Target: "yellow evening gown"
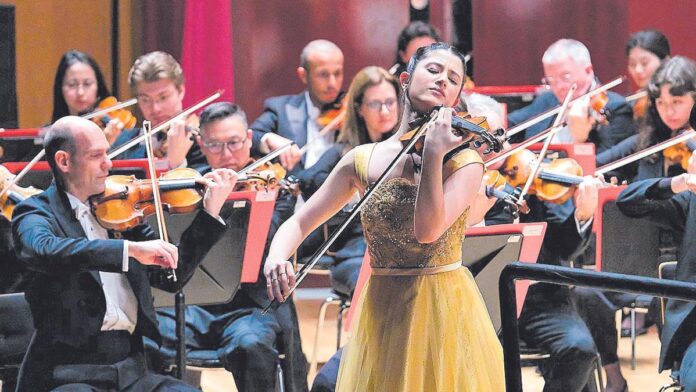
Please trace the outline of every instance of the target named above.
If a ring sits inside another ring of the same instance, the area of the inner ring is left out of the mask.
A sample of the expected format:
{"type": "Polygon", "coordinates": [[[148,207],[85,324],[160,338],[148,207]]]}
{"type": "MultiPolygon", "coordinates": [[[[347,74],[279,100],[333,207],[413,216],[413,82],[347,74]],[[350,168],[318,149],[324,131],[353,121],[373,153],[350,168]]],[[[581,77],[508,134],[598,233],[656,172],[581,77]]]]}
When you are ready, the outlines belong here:
{"type": "MultiPolygon", "coordinates": [[[[466,212],[435,242],[421,245],[414,237],[414,214],[417,186],[405,179],[395,178],[384,183],[363,207],[361,218],[373,270],[358,302],[359,309],[352,336],[342,356],[336,391],[415,392],[500,392],[505,390],[502,349],[482,298],[470,272],[459,263],[466,222],[466,212]],[[400,271],[407,275],[393,275],[400,271]]],[[[483,163],[480,156],[472,150],[464,150],[445,165],[445,176],[469,164],[483,163]]],[[[373,145],[363,145],[356,150],[356,172],[365,184],[368,163],[373,145]]]]}

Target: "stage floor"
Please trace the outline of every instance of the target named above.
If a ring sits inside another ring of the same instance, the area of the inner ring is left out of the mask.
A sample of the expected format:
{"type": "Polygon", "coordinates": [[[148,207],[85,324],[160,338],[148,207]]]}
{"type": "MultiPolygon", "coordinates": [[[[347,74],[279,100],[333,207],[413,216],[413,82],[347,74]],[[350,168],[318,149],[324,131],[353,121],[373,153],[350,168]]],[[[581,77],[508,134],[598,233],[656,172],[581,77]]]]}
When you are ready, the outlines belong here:
{"type": "MultiPolygon", "coordinates": [[[[668,372],[657,374],[657,363],[660,345],[658,336],[655,327],[651,327],[648,333],[638,337],[636,345],[637,365],[635,370],[630,370],[630,357],[631,343],[630,338],[620,338],[619,343],[619,355],[623,372],[628,381],[630,391],[656,391],[670,381],[668,372]]],[[[300,324],[303,348],[309,360],[312,353],[320,304],[329,291],[321,289],[300,289],[296,303],[300,324]]],[[[318,346],[318,358],[320,363],[325,362],[336,350],[336,306],[329,306],[318,346]]],[[[231,374],[222,369],[204,370],[201,382],[204,392],[225,392],[236,391],[231,374]]],[[[524,367],[523,372],[524,392],[541,392],[543,387],[543,380],[536,372],[535,367],[524,367]]],[[[344,334],[344,343],[349,338],[344,334]]],[[[310,375],[310,388],[312,379],[310,375]]]]}

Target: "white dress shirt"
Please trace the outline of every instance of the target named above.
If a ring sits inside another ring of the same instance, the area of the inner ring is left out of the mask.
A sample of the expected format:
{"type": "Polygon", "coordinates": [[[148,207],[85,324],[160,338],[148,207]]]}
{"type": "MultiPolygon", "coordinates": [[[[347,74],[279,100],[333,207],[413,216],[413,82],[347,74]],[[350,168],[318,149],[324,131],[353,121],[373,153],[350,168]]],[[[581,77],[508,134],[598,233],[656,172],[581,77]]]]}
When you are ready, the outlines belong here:
{"type": "Polygon", "coordinates": [[[334,132],[330,132],[323,136],[319,136],[320,127],[317,121],[320,114],[320,109],[314,106],[309,95],[308,91],[305,91],[305,97],[308,117],[307,126],[307,140],[306,138],[307,148],[305,158],[304,169],[309,168],[314,165],[327,150],[330,149],[334,142],[335,136],[334,132]]]}
{"type": "MultiPolygon", "coordinates": [[[[137,322],[137,315],[138,301],[124,273],[107,272],[99,271],[106,303],[106,310],[101,330],[126,330],[133,333],[137,322]]],[[[73,195],[67,193],[68,198],[75,215],[89,240],[108,239],[108,232],[98,224],[97,219],[90,213],[90,208],[73,195]]],[[[127,241],[124,241],[122,272],[128,272],[128,252],[127,241]]]]}

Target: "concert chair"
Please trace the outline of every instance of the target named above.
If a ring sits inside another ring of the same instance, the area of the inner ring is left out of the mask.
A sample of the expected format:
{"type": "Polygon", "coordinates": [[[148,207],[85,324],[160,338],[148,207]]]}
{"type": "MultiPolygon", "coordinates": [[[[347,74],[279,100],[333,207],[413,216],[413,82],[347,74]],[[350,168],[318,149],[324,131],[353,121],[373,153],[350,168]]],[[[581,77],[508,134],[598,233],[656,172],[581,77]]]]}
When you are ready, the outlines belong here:
{"type": "MultiPolygon", "coordinates": [[[[654,277],[658,277],[658,261],[660,257],[660,229],[647,219],[627,217],[618,210],[615,201],[619,194],[626,186],[600,189],[598,207],[595,217],[595,224],[593,228],[596,233],[596,251],[595,255],[596,269],[600,271],[654,277]]],[[[631,322],[631,368],[635,370],[636,362],[636,313],[647,313],[649,308],[652,297],[641,295],[635,295],[631,300],[619,305],[630,314],[631,322]]]]}
{"type": "Polygon", "coordinates": [[[0,315],[4,315],[0,319],[0,391],[7,390],[14,390],[20,366],[33,334],[34,328],[29,306],[24,297],[24,293],[7,294],[0,295],[0,315]]]}
{"type": "MultiPolygon", "coordinates": [[[[661,262],[658,268],[658,277],[661,279],[676,279],[676,275],[677,261],[661,262]]],[[[683,391],[683,388],[679,382],[679,369],[672,369],[670,376],[672,379],[672,383],[664,386],[660,388],[660,392],[674,391],[676,392],[683,391]]],[[[661,310],[661,321],[664,325],[666,303],[664,298],[660,298],[661,310]]]]}

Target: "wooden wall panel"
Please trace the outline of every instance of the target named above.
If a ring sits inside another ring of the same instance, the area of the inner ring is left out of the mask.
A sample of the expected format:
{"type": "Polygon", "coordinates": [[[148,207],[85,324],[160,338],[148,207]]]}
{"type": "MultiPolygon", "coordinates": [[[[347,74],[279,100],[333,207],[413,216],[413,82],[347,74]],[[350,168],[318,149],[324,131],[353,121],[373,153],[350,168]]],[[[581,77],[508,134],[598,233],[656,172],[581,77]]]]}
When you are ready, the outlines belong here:
{"type": "Polygon", "coordinates": [[[587,45],[591,54],[595,71],[601,80],[607,80],[625,72],[625,57],[618,44],[624,42],[627,29],[626,17],[628,0],[615,0],[608,2],[600,0],[530,0],[522,2],[514,0],[474,0],[473,5],[474,60],[477,68],[474,78],[478,85],[504,85],[537,84],[543,75],[541,57],[548,46],[559,38],[573,38],[579,40],[587,45]]]}
{"type": "Polygon", "coordinates": [[[111,81],[110,26],[111,2],[107,0],[82,1],[78,0],[3,0],[3,2],[15,5],[16,15],[17,87],[20,127],[35,127],[49,122],[52,110],[52,98],[53,79],[57,65],[64,52],[71,49],[77,49],[90,53],[100,65],[107,81],[111,81]]]}
{"type": "MultiPolygon", "coordinates": [[[[355,73],[366,65],[378,65],[388,68],[393,64],[398,33],[409,20],[408,2],[404,0],[347,0],[269,0],[261,2],[254,2],[243,0],[232,0],[236,101],[245,108],[252,120],[261,113],[264,99],[278,95],[299,93],[303,87],[296,75],[301,49],[311,40],[321,38],[329,39],[341,47],[345,55],[344,89],[346,89],[355,73]]],[[[444,33],[450,30],[444,26],[448,22],[449,0],[436,0],[431,9],[431,21],[444,33]]]]}

